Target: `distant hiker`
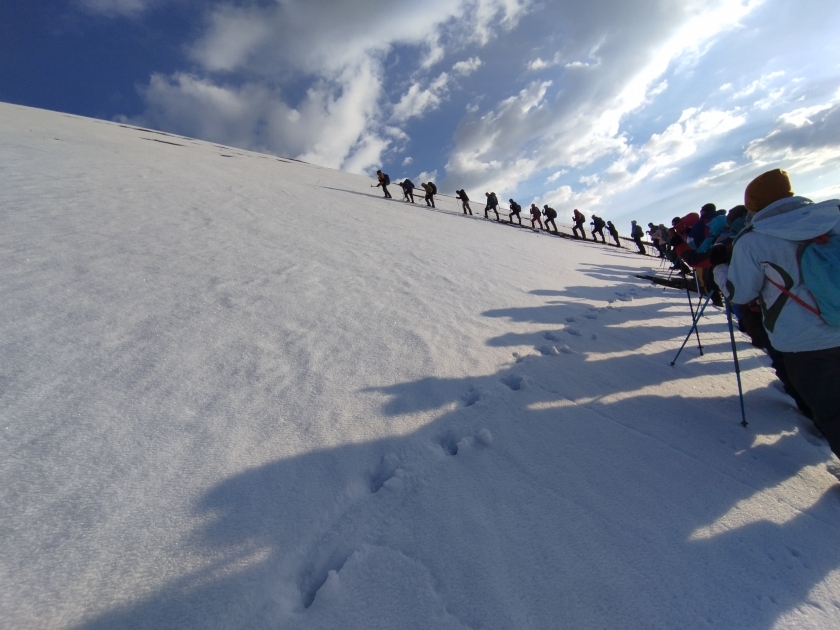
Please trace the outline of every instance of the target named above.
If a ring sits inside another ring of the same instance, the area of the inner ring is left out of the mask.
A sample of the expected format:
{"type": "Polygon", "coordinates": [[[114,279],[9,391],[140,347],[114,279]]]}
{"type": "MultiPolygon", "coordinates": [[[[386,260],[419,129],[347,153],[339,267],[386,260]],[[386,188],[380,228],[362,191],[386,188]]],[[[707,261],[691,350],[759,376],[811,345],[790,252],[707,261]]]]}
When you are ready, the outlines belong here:
{"type": "Polygon", "coordinates": [[[467,214],[469,211],[469,215],[473,214],[470,207],[469,202],[469,198],[464,189],[459,189],[461,190],[456,190],[456,196],[462,203],[463,214],[467,214]]]}
{"type": "Polygon", "coordinates": [[[386,174],[384,174],[381,170],[377,170],[378,184],[374,187],[382,187],[384,194],[384,198],[392,198],[392,197],[388,190],[387,186],[390,185],[390,177],[386,174]]]}
{"type": "Polygon", "coordinates": [[[405,201],[410,201],[411,203],[415,203],[413,192],[415,187],[412,181],[408,179],[406,179],[399,184],[402,188],[405,201]]]}
{"type": "Polygon", "coordinates": [[[664,258],[665,254],[665,242],[660,239],[660,234],[659,227],[654,225],[652,222],[649,222],[647,232],[654,247],[659,253],[659,258],[664,258]]]}
{"type": "Polygon", "coordinates": [[[543,223],[542,225],[541,214],[540,210],[533,202],[530,207],[531,223],[531,228],[534,229],[534,222],[539,223],[540,229],[543,229],[543,223]]]}
{"type": "Polygon", "coordinates": [[[509,221],[512,225],[512,217],[516,215],[519,225],[521,225],[521,219],[520,215],[521,211],[521,206],[512,199],[509,199],[510,209],[509,217],[509,221]]]}
{"type": "Polygon", "coordinates": [[[646,249],[641,239],[642,239],[644,235],[644,231],[641,226],[637,225],[636,221],[634,219],[631,223],[631,236],[636,244],[638,248],[638,253],[645,255],[646,253],[646,249]]]}
{"type": "Polygon", "coordinates": [[[661,250],[663,254],[662,258],[667,258],[670,247],[669,244],[669,234],[667,229],[664,224],[659,224],[657,227],[660,242],[661,246],[661,250]]]}
{"type": "Polygon", "coordinates": [[[584,240],[587,238],[583,227],[585,220],[585,216],[578,209],[574,209],[573,214],[573,223],[574,221],[573,233],[576,238],[583,238],[584,240]],[[578,236],[577,230],[580,230],[581,235],[578,236]]]}
{"type": "Polygon", "coordinates": [[[435,208],[434,196],[437,192],[437,188],[433,182],[426,183],[421,183],[421,187],[425,190],[425,196],[424,198],[428,206],[435,208]]]}
{"type": "Polygon", "coordinates": [[[837,199],[816,203],[794,194],[786,171],[775,169],[757,177],[746,187],[744,204],[750,216],[749,226],[735,239],[729,265],[723,262],[714,266],[714,277],[728,300],[741,308],[757,297],[760,301],[764,325],[773,348],[782,353],[787,375],[797,392],[811,410],[814,422],[826,438],[835,456],[840,457],[840,310],[840,214],[837,199]]]}
{"type": "Polygon", "coordinates": [[[606,222],[607,229],[611,236],[615,241],[616,247],[621,247],[619,239],[619,234],[617,229],[611,221],[606,222]]]}
{"type": "Polygon", "coordinates": [[[593,240],[597,240],[596,235],[600,235],[602,239],[602,243],[605,243],[606,241],[603,231],[606,224],[603,219],[593,214],[591,223],[592,225],[592,234],[593,240]]]}
{"type": "Polygon", "coordinates": [[[555,221],[554,221],[557,215],[557,211],[545,204],[544,207],[543,213],[546,218],[545,225],[546,232],[547,231],[550,223],[553,226],[553,230],[556,235],[558,231],[555,221]]]}
{"type": "Polygon", "coordinates": [[[487,198],[487,204],[484,211],[485,213],[485,218],[489,220],[488,213],[489,210],[493,210],[496,216],[496,220],[500,221],[498,209],[499,202],[495,192],[490,192],[485,194],[487,198]]]}

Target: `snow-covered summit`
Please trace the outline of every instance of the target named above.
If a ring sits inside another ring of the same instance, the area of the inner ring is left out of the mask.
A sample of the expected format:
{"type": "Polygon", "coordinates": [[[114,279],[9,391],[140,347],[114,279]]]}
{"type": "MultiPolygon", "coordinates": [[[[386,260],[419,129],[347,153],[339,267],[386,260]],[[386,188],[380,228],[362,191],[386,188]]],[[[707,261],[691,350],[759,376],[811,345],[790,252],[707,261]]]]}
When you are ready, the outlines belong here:
{"type": "Polygon", "coordinates": [[[383,199],[364,177],[132,127],[0,103],[0,628],[835,628],[840,626],[840,489],[831,452],[778,388],[764,355],[739,341],[749,427],[742,429],[725,317],[715,310],[700,325],[705,357],[689,344],[675,368],[669,365],[691,322],[685,294],[648,285],[633,275],[657,263],[627,251],[568,241],[460,215],[454,199],[440,198],[438,210],[383,199]]]}

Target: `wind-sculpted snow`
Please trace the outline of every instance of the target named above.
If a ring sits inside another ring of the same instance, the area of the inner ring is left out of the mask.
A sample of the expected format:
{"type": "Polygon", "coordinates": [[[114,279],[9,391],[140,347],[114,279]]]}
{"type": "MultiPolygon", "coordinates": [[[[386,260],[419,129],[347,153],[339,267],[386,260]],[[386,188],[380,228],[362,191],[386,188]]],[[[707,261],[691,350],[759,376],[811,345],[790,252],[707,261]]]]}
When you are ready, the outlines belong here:
{"type": "Polygon", "coordinates": [[[674,368],[670,364],[691,323],[685,293],[647,285],[633,275],[658,263],[626,251],[565,240],[463,216],[452,199],[440,198],[437,210],[382,199],[367,179],[295,162],[119,125],[0,104],[0,627],[5,628],[724,628],[836,628],[840,623],[840,487],[837,464],[825,443],[777,386],[765,356],[738,338],[749,428],[742,428],[725,317],[710,306],[699,327],[704,357],[690,341],[674,368]]]}

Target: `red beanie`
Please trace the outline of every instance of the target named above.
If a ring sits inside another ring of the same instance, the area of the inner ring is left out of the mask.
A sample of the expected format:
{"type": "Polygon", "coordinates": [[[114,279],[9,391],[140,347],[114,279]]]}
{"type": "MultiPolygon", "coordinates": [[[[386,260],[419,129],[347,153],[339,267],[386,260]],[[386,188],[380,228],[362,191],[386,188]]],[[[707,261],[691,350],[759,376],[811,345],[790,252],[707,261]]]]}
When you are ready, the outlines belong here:
{"type": "Polygon", "coordinates": [[[785,170],[775,169],[764,173],[751,181],[746,188],[744,198],[746,207],[749,212],[756,213],[778,200],[795,195],[789,178],[785,170]]]}

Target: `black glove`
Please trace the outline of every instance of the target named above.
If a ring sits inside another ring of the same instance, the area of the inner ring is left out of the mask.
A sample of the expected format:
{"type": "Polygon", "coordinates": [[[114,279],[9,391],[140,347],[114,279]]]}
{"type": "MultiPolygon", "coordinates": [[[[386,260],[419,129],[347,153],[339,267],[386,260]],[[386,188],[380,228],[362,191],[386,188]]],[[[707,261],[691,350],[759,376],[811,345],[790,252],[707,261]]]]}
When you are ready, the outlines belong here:
{"type": "Polygon", "coordinates": [[[684,242],[683,238],[678,234],[674,234],[676,235],[673,235],[670,241],[670,247],[675,248],[680,245],[684,243],[684,242]]]}
{"type": "Polygon", "coordinates": [[[720,264],[728,263],[730,256],[726,245],[722,244],[716,244],[709,251],[709,260],[713,268],[714,267],[720,264]]]}

